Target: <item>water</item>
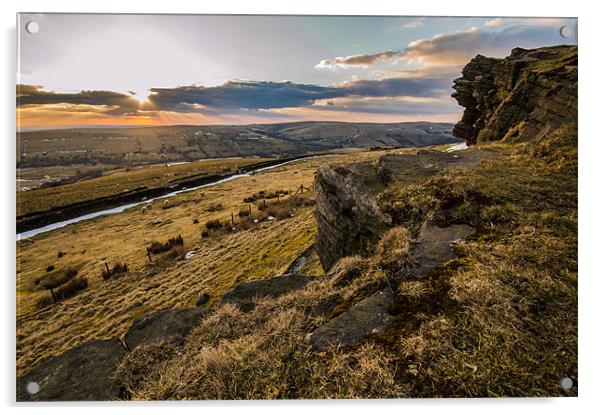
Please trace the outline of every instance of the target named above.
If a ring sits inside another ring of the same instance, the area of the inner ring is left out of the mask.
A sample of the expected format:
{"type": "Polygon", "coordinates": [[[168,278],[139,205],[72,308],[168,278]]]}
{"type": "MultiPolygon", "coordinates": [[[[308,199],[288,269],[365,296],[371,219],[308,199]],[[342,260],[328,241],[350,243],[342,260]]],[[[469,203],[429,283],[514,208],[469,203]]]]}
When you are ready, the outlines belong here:
{"type": "Polygon", "coordinates": [[[463,143],[454,144],[450,146],[447,150],[447,152],[451,152],[463,150],[467,149],[468,147],[466,143],[467,142],[461,142],[463,143]]]}
{"type": "Polygon", "coordinates": [[[217,185],[243,177],[247,177],[254,173],[260,172],[277,168],[295,162],[312,158],[333,156],[331,155],[321,155],[319,156],[312,156],[288,161],[271,166],[256,169],[246,173],[233,175],[210,183],[176,191],[160,196],[146,200],[123,205],[112,208],[86,214],[67,220],[47,225],[42,227],[19,233],[16,236],[18,240],[29,238],[39,234],[62,228],[71,224],[95,218],[102,216],[120,213],[130,208],[143,204],[147,204],[157,200],[175,196],[181,193],[193,191],[204,188],[217,185]]]}

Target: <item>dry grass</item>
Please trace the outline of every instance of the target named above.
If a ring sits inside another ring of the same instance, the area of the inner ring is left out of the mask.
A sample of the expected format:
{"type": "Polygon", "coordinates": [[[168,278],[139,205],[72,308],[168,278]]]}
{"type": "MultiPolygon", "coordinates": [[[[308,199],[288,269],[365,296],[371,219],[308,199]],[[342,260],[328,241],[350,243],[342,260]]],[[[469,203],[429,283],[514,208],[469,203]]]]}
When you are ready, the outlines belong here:
{"type": "Polygon", "coordinates": [[[153,367],[152,371],[134,386],[131,395],[133,399],[251,399],[350,398],[405,397],[407,391],[395,381],[395,365],[382,347],[373,343],[366,344],[355,350],[330,350],[320,355],[310,352],[304,341],[307,329],[318,322],[307,315],[307,308],[315,306],[324,295],[332,292],[328,278],[312,282],[307,288],[275,300],[262,300],[251,313],[243,313],[231,305],[224,305],[199,325],[189,336],[187,342],[172,359],[153,367]]]}
{"type": "MultiPolygon", "coordinates": [[[[38,363],[90,340],[124,334],[135,317],[143,313],[168,308],[194,306],[199,292],[208,292],[212,299],[208,306],[234,285],[254,279],[266,278],[284,272],[290,263],[314,241],[315,225],[310,207],[301,207],[294,217],[273,221],[267,221],[218,237],[200,238],[204,223],[209,220],[229,220],[231,211],[235,213],[247,205],[241,201],[254,188],[273,192],[284,187],[297,188],[301,183],[310,186],[315,171],[324,159],[309,159],[204,189],[204,197],[197,191],[183,193],[174,198],[183,203],[169,210],[152,209],[143,214],[138,209],[79,223],[17,243],[17,371],[21,373],[38,363]],[[34,281],[44,275],[50,262],[59,270],[78,265],[81,275],[88,276],[89,288],[76,296],[38,312],[37,302],[44,294],[32,288],[34,281]],[[166,235],[179,235],[187,242],[186,250],[193,250],[198,254],[186,262],[175,259],[149,268],[146,247],[154,240],[164,240],[166,235]],[[102,280],[99,271],[109,257],[114,262],[127,262],[128,272],[117,279],[102,280]],[[223,203],[224,211],[206,212],[206,207],[213,203],[223,203]],[[66,254],[57,259],[57,245],[66,254]],[[199,225],[191,225],[193,218],[198,219],[199,225]]],[[[301,272],[318,276],[323,272],[314,253],[301,272]]],[[[373,159],[382,153],[375,152],[332,157],[327,160],[339,160],[360,158],[373,159]]]]}
{"type": "Polygon", "coordinates": [[[101,197],[108,196],[145,186],[149,188],[165,186],[171,181],[198,174],[213,174],[230,170],[234,170],[247,165],[265,161],[270,159],[250,158],[245,159],[237,158],[207,160],[169,166],[162,165],[130,169],[122,169],[111,172],[105,172],[103,176],[60,186],[17,193],[17,215],[47,210],[51,208],[101,197]]]}
{"type": "Polygon", "coordinates": [[[473,396],[549,396],[576,395],[578,388],[563,392],[558,382],[567,375],[577,382],[576,159],[554,152],[542,160],[522,156],[520,149],[502,150],[501,158],[469,171],[450,171],[425,184],[406,189],[391,189],[396,193],[385,200],[390,213],[415,212],[408,216],[394,216],[403,227],[392,230],[381,240],[375,256],[366,259],[358,257],[342,259],[326,278],[315,279],[305,288],[276,299],[261,299],[250,313],[243,313],[231,305],[222,306],[211,316],[200,323],[174,357],[153,367],[130,388],[132,399],[260,399],[473,396]],[[372,337],[355,349],[333,348],[319,355],[308,351],[305,335],[324,322],[325,317],[314,317],[310,310],[328,298],[340,297],[337,314],[384,285],[389,277],[405,267],[413,241],[412,234],[427,217],[443,225],[464,220],[477,228],[477,236],[456,247],[460,258],[447,262],[423,278],[406,273],[406,278],[390,280],[395,291],[394,323],[384,334],[372,337]],[[407,201],[433,201],[429,208],[407,209],[407,201]]]}

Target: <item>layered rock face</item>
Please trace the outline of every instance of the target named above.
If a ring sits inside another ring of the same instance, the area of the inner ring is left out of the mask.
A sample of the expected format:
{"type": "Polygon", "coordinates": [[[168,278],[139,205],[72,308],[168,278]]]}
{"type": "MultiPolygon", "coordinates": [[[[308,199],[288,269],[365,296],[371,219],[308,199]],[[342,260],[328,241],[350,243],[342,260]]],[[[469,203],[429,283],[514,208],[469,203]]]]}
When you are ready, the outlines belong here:
{"type": "Polygon", "coordinates": [[[453,135],[466,139],[468,145],[483,142],[502,140],[516,142],[537,139],[576,117],[577,113],[577,46],[557,46],[529,50],[518,48],[513,49],[510,56],[503,59],[490,58],[478,55],[465,66],[462,77],[455,80],[454,91],[452,95],[465,110],[462,119],[454,128],[453,135]]]}
{"type": "Polygon", "coordinates": [[[378,197],[390,183],[409,184],[434,175],[448,168],[466,168],[475,166],[482,160],[491,157],[493,153],[485,149],[470,149],[472,150],[455,153],[430,150],[421,150],[411,155],[392,154],[383,156],[374,164],[368,163],[360,163],[340,165],[324,165],[319,168],[315,176],[316,196],[315,215],[318,227],[315,248],[323,267],[327,271],[341,258],[353,255],[369,255],[371,250],[376,244],[384,232],[392,226],[392,219],[379,208],[378,197]]]}
{"type": "Polygon", "coordinates": [[[384,230],[390,226],[391,219],[380,211],[377,201],[376,196],[384,187],[375,167],[367,162],[349,165],[337,166],[325,165],[320,167],[315,175],[316,200],[315,215],[319,231],[317,235],[315,245],[322,265],[325,270],[329,270],[339,258],[359,253],[364,254],[373,246],[384,230]]]}

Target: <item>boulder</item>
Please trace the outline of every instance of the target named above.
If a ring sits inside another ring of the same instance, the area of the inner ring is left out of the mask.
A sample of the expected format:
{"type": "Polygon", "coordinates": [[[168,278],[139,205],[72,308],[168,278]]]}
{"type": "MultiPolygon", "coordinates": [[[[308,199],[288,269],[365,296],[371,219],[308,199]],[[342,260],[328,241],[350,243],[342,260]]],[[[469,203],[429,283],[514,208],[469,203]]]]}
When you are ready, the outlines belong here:
{"type": "Polygon", "coordinates": [[[235,287],[223,295],[222,299],[222,303],[227,303],[236,304],[242,311],[249,311],[253,309],[255,305],[253,299],[260,297],[269,297],[274,298],[303,287],[310,281],[311,277],[295,274],[286,274],[274,277],[269,279],[257,280],[246,283],[240,284],[235,287]]]}
{"type": "Polygon", "coordinates": [[[176,344],[181,344],[186,336],[190,331],[207,312],[200,308],[192,309],[180,309],[164,310],[145,314],[140,316],[135,319],[132,325],[125,335],[124,342],[130,351],[141,345],[153,343],[160,340],[164,340],[176,344]]]}
{"type": "Polygon", "coordinates": [[[310,334],[308,338],[309,343],[313,350],[320,352],[325,350],[327,347],[348,346],[354,346],[358,344],[365,338],[370,335],[382,333],[393,320],[393,316],[387,310],[392,306],[394,299],[393,295],[387,288],[376,292],[363,300],[352,306],[349,310],[330,320],[310,334]]]}
{"type": "Polygon", "coordinates": [[[475,229],[467,225],[453,225],[446,227],[440,227],[425,221],[422,227],[415,247],[412,251],[418,265],[415,274],[425,275],[442,263],[449,260],[457,258],[453,248],[455,243],[463,242],[468,237],[474,234],[475,229]]]}
{"type": "Polygon", "coordinates": [[[51,358],[17,379],[17,401],[103,401],[120,399],[120,387],[114,375],[118,364],[125,354],[125,350],[118,338],[116,337],[111,339],[91,341],[68,351],[57,357],[51,358]],[[30,391],[39,390],[33,394],[28,392],[28,384],[30,391]]]}

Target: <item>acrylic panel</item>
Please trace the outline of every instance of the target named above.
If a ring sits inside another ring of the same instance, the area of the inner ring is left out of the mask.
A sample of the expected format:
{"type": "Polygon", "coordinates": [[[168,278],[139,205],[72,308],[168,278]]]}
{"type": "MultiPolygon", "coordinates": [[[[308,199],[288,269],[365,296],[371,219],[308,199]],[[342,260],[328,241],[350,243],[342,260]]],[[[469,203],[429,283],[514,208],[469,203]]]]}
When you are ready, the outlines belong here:
{"type": "Polygon", "coordinates": [[[577,396],[577,18],[498,17],[82,14],[22,13],[17,16],[16,293],[17,401],[201,400],[577,396]]]}

